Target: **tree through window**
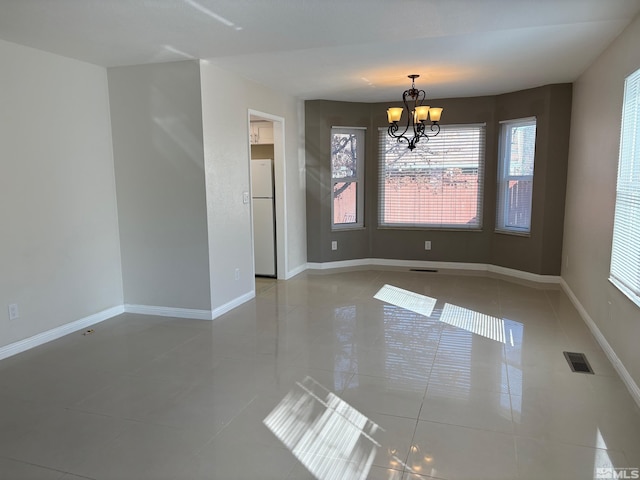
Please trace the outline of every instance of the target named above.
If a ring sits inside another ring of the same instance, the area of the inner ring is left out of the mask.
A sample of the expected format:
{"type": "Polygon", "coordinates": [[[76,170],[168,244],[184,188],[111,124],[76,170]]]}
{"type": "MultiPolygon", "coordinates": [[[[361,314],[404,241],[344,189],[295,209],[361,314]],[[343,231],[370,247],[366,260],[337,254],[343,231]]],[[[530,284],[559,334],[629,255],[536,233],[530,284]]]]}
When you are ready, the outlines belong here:
{"type": "Polygon", "coordinates": [[[332,194],[331,204],[332,212],[332,228],[339,229],[359,227],[363,227],[363,187],[364,153],[364,130],[355,128],[342,128],[334,127],[331,131],[331,152],[332,194]]]}

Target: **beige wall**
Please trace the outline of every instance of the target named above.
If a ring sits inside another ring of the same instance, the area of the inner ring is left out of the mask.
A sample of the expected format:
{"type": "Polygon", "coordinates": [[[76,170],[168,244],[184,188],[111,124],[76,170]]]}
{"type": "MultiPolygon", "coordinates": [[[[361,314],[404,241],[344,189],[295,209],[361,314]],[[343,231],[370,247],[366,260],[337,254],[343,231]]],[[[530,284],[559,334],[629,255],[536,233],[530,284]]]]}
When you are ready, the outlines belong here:
{"type": "Polygon", "coordinates": [[[4,346],[122,304],[123,299],[117,217],[106,69],[7,42],[0,41],[0,217],[2,233],[0,243],[0,346],[4,346]],[[18,303],[20,319],[8,321],[7,305],[11,303],[18,303]]]}
{"type": "Polygon", "coordinates": [[[637,342],[640,337],[640,309],[621,293],[608,281],[610,261],[622,106],[625,77],[640,67],[640,17],[633,22],[574,84],[574,89],[565,218],[562,277],[616,354],[637,385],[640,384],[640,349],[637,342]]]}
{"type": "Polygon", "coordinates": [[[284,254],[278,258],[279,270],[285,277],[288,270],[305,265],[304,207],[299,158],[299,121],[296,99],[277,93],[217,68],[207,61],[186,61],[108,69],[123,263],[125,303],[129,304],[213,311],[214,315],[251,297],[254,290],[250,204],[243,203],[243,192],[249,192],[249,146],[248,125],[250,109],[281,117],[285,126],[282,161],[276,164],[277,207],[279,211],[278,236],[286,247],[284,254]]]}
{"type": "Polygon", "coordinates": [[[199,61],[184,61],[145,65],[110,68],[108,73],[123,270],[125,304],[210,311],[211,307],[208,262],[208,242],[199,61]]]}
{"type": "Polygon", "coordinates": [[[0,348],[101,312],[119,312],[124,304],[213,312],[250,297],[254,290],[249,207],[242,203],[242,191],[249,191],[248,111],[253,110],[282,119],[274,124],[284,141],[274,146],[274,156],[282,160],[275,165],[279,195],[279,232],[286,252],[278,259],[283,278],[297,273],[306,266],[303,133],[304,113],[299,100],[270,90],[212,66],[209,62],[190,61],[107,69],[0,41],[0,81],[0,164],[0,220],[4,226],[0,254],[0,305],[5,314],[0,316],[0,348]],[[20,319],[9,322],[5,307],[14,302],[19,305],[20,319]],[[241,268],[240,280],[234,281],[234,268],[241,268]]]}
{"type": "MultiPolygon", "coordinates": [[[[278,251],[278,276],[284,278],[306,265],[304,158],[302,150],[304,120],[301,115],[299,101],[293,97],[276,92],[217,67],[212,61],[201,61],[202,100],[209,240],[212,306],[214,310],[242,298],[254,291],[251,214],[250,203],[243,204],[243,192],[250,192],[249,179],[249,110],[280,117],[284,122],[284,145],[275,144],[275,175],[277,231],[278,242],[284,242],[284,251],[278,251]],[[235,270],[239,269],[239,279],[235,279],[235,270]]],[[[278,136],[278,122],[274,122],[275,136],[278,136]]]]}

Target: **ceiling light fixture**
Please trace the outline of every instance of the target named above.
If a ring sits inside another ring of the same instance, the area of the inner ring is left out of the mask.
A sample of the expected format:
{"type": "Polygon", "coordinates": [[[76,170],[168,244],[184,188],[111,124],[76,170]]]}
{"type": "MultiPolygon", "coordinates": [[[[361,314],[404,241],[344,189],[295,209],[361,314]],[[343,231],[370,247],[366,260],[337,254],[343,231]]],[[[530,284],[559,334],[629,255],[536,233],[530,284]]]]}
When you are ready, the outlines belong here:
{"type": "Polygon", "coordinates": [[[439,123],[443,108],[431,107],[427,105],[423,105],[426,95],[425,90],[419,90],[415,88],[415,79],[420,76],[416,74],[412,74],[407,76],[412,80],[412,85],[410,89],[404,91],[402,96],[404,107],[392,107],[387,110],[389,124],[388,131],[388,135],[393,138],[396,138],[399,143],[403,141],[407,142],[409,150],[413,150],[422,137],[428,141],[429,137],[437,136],[440,131],[439,123]],[[407,113],[407,121],[406,126],[400,134],[397,133],[400,128],[398,124],[400,122],[404,109],[407,113]],[[427,119],[431,120],[430,130],[427,130],[427,119]]]}

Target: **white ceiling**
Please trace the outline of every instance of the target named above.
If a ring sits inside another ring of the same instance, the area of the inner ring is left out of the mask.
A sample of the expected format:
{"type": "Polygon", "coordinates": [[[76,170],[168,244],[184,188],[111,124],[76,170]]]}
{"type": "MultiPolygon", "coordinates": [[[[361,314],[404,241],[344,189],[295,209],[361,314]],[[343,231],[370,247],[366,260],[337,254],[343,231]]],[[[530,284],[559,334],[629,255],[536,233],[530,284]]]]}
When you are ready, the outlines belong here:
{"type": "Polygon", "coordinates": [[[405,77],[413,72],[421,75],[416,84],[427,91],[428,98],[437,98],[497,94],[552,83],[573,82],[640,11],[639,0],[0,0],[0,38],[5,40],[108,67],[196,58],[205,59],[270,87],[307,99],[324,99],[366,102],[397,100],[410,81],[405,77]]]}

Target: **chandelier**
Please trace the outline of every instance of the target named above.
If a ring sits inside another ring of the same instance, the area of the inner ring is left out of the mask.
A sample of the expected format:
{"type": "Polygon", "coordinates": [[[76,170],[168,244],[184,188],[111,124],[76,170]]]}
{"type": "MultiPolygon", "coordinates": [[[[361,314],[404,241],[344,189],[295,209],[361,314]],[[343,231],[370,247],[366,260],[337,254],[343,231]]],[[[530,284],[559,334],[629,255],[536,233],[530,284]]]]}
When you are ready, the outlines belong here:
{"type": "Polygon", "coordinates": [[[404,107],[392,107],[387,110],[389,124],[388,131],[388,135],[393,138],[397,139],[398,143],[407,142],[409,150],[415,149],[418,142],[423,138],[428,141],[429,137],[436,136],[440,131],[440,127],[438,123],[443,109],[423,105],[426,95],[425,90],[419,90],[415,88],[415,79],[420,76],[416,74],[407,75],[412,80],[412,85],[410,89],[404,91],[402,96],[404,107]],[[400,129],[399,125],[404,109],[407,113],[407,119],[406,126],[402,132],[398,134],[400,129]],[[429,129],[427,129],[427,119],[431,120],[431,124],[429,129]]]}

